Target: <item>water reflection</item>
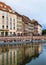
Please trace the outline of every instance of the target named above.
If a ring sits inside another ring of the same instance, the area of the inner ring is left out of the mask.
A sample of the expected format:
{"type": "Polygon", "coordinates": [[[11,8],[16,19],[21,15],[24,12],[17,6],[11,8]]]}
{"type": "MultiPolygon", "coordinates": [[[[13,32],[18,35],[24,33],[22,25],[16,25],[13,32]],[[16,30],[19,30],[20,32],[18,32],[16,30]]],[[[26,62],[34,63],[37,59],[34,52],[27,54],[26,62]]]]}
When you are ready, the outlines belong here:
{"type": "Polygon", "coordinates": [[[7,49],[10,51],[4,51],[6,52],[2,51],[4,49],[0,48],[0,65],[24,65],[29,62],[34,58],[34,59],[40,55],[38,54],[40,54],[42,49],[41,44],[33,45],[35,44],[31,45],[30,47],[25,47],[21,48],[23,47],[17,48],[11,48],[7,49]]]}

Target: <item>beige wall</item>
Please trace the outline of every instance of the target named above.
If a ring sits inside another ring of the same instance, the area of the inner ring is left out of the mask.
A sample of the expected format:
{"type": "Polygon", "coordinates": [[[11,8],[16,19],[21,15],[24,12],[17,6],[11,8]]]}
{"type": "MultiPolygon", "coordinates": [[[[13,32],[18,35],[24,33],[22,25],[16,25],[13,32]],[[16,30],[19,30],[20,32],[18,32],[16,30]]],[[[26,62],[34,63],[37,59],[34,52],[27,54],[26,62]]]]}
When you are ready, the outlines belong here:
{"type": "Polygon", "coordinates": [[[27,35],[32,35],[32,34],[34,31],[34,25],[28,22],[29,23],[25,23],[25,33],[27,33],[27,35]]]}
{"type": "Polygon", "coordinates": [[[42,35],[42,27],[39,25],[34,25],[34,35],[42,35]]]}
{"type": "Polygon", "coordinates": [[[16,34],[19,33],[20,33],[20,34],[24,32],[24,22],[22,21],[22,17],[17,15],[17,29],[16,27],[17,31],[16,29],[16,34]]]}
{"type": "Polygon", "coordinates": [[[39,24],[38,27],[38,34],[42,35],[42,28],[39,24]]]}

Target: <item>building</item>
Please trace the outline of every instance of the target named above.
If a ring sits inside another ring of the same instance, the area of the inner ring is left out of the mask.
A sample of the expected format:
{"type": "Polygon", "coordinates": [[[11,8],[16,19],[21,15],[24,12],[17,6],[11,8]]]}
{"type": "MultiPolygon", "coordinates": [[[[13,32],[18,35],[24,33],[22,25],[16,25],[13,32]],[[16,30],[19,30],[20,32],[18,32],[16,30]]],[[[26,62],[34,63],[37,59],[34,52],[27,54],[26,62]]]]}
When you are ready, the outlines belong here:
{"type": "Polygon", "coordinates": [[[12,36],[13,34],[13,36],[17,35],[21,35],[23,31],[23,27],[22,16],[13,10],[12,9],[11,7],[2,2],[0,2],[0,36],[12,36]]]}
{"type": "Polygon", "coordinates": [[[15,20],[17,20],[16,25],[16,35],[18,36],[22,36],[24,31],[24,23],[22,17],[22,15],[21,15],[16,12],[15,11],[17,19],[15,20]]]}
{"type": "Polygon", "coordinates": [[[33,35],[42,35],[42,26],[38,23],[39,22],[33,19],[32,22],[33,25],[34,23],[34,31],[33,35]]]}
{"type": "Polygon", "coordinates": [[[19,14],[13,10],[12,9],[11,7],[2,2],[0,2],[0,36],[10,36],[14,35],[12,36],[19,35],[17,36],[24,35],[31,35],[31,34],[33,30],[33,26],[32,25],[34,24],[31,24],[31,21],[28,17],[24,16],[23,16],[19,14]],[[27,20],[26,21],[26,19],[27,19],[27,20]]]}
{"type": "Polygon", "coordinates": [[[16,27],[17,23],[16,25],[17,19],[17,17],[15,13],[11,8],[11,7],[2,2],[0,2],[0,36],[6,36],[10,35],[15,34],[16,30],[16,27]]]}
{"type": "MultiPolygon", "coordinates": [[[[34,32],[35,31],[34,27],[35,27],[33,23],[31,21],[27,16],[21,15],[13,10],[12,9],[11,7],[2,2],[0,2],[0,36],[25,36],[23,35],[27,36],[31,36],[34,32]]],[[[41,31],[40,33],[41,29],[40,23],[38,26],[37,24],[38,30],[39,28],[38,32],[41,36],[41,31]]],[[[36,32],[35,34],[37,34],[36,32]]]]}
{"type": "Polygon", "coordinates": [[[23,15],[23,19],[24,25],[24,35],[28,36],[32,36],[32,35],[34,32],[34,26],[31,22],[31,21],[28,17],[23,15]]]}

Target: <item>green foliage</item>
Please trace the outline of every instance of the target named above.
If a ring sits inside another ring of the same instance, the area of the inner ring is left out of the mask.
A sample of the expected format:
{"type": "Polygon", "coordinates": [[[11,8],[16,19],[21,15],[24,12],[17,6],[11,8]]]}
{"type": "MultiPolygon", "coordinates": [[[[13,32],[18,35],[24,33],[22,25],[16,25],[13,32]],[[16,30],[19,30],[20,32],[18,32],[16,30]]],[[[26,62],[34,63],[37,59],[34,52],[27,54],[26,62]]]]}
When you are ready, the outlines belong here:
{"type": "Polygon", "coordinates": [[[46,35],[46,29],[45,29],[43,30],[42,31],[42,35],[46,35]]]}

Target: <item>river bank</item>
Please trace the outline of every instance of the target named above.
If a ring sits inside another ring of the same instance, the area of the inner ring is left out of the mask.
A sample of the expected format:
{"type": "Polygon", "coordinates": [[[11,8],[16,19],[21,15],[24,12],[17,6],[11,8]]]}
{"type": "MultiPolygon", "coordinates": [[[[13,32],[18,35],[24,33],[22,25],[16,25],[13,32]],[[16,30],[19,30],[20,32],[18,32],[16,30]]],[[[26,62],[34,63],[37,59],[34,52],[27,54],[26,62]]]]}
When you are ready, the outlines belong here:
{"type": "Polygon", "coordinates": [[[24,42],[22,43],[26,42],[30,42],[28,41],[33,42],[44,42],[42,43],[46,42],[46,36],[17,36],[13,37],[0,37],[0,42],[3,42],[1,43],[6,42],[20,42],[18,43],[24,42]]]}

